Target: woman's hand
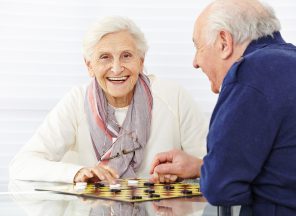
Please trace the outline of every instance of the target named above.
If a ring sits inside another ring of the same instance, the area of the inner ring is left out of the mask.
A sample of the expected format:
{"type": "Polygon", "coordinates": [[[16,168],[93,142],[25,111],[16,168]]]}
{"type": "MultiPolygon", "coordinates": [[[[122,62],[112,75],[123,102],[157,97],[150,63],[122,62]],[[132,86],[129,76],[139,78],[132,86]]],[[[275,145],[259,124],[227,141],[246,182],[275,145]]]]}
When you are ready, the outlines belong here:
{"type": "Polygon", "coordinates": [[[112,169],[109,167],[101,165],[98,165],[94,167],[86,167],[79,170],[76,174],[74,178],[74,183],[79,182],[94,182],[106,180],[107,181],[110,183],[115,184],[115,179],[119,178],[118,174],[112,169]]]}

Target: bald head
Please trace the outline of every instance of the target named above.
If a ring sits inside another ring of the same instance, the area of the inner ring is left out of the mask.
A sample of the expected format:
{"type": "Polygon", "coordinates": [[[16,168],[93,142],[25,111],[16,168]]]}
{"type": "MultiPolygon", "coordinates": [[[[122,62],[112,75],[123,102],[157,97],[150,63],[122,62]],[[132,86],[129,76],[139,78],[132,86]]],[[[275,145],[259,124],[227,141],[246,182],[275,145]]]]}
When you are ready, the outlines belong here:
{"type": "Polygon", "coordinates": [[[207,7],[205,8],[196,21],[194,29],[193,39],[196,49],[196,53],[193,62],[194,67],[202,69],[208,77],[211,83],[212,90],[214,93],[218,93],[224,78],[231,66],[240,58],[251,41],[266,36],[271,35],[280,29],[280,25],[278,20],[275,16],[273,9],[257,0],[216,0],[207,7]]]}
{"type": "Polygon", "coordinates": [[[201,28],[205,32],[205,36],[209,44],[212,44],[215,40],[216,37],[219,30],[226,30],[230,32],[233,36],[234,42],[239,44],[249,40],[249,41],[258,39],[258,38],[266,36],[271,35],[275,32],[280,30],[280,24],[278,19],[277,19],[273,10],[270,6],[257,0],[217,0],[208,5],[204,10],[197,19],[195,28],[201,28]]]}
{"type": "Polygon", "coordinates": [[[217,5],[219,5],[223,4],[225,8],[232,9],[235,7],[239,8],[243,11],[255,12],[253,11],[255,11],[259,13],[266,13],[266,7],[265,9],[264,4],[262,1],[254,0],[215,0],[208,6],[208,9],[213,8],[217,5]]]}

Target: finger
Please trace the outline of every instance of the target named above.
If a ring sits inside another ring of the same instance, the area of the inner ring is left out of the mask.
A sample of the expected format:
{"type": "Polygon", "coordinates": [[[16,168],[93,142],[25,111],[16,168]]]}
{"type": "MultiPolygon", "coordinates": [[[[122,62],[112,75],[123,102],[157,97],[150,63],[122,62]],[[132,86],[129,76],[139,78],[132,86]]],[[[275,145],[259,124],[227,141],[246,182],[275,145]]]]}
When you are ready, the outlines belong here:
{"type": "Polygon", "coordinates": [[[178,176],[176,175],[171,175],[170,178],[171,182],[175,182],[177,180],[178,176]]]}
{"type": "Polygon", "coordinates": [[[106,170],[108,170],[110,174],[113,178],[119,178],[119,176],[117,172],[113,169],[110,167],[102,165],[99,166],[101,166],[106,170]]]}
{"type": "Polygon", "coordinates": [[[166,174],[165,176],[164,174],[165,179],[170,179],[171,175],[170,174],[166,174]]]}
{"type": "Polygon", "coordinates": [[[178,168],[178,165],[177,165],[173,163],[164,163],[162,164],[158,164],[160,165],[156,166],[154,170],[159,174],[165,175],[166,174],[170,174],[177,175],[181,174],[178,172],[180,172],[178,168]]]}
{"type": "Polygon", "coordinates": [[[150,174],[152,174],[153,173],[156,166],[162,163],[171,162],[172,162],[173,158],[173,151],[169,151],[167,152],[163,152],[156,154],[156,155],[153,160],[151,166],[150,170],[150,174]]]}
{"type": "Polygon", "coordinates": [[[116,184],[115,179],[109,171],[110,170],[108,170],[101,166],[94,168],[93,170],[97,172],[97,173],[101,178],[99,179],[103,180],[107,180],[110,183],[115,184],[115,182],[116,184]]]}
{"type": "Polygon", "coordinates": [[[78,181],[76,182],[84,182],[84,175],[82,174],[78,177],[78,181]]]}
{"type": "Polygon", "coordinates": [[[159,183],[160,181],[159,176],[157,172],[155,172],[154,171],[153,176],[155,180],[155,183],[159,183]]]}
{"type": "Polygon", "coordinates": [[[77,182],[83,182],[87,181],[88,178],[92,178],[93,176],[93,175],[90,170],[86,168],[82,168],[77,174],[77,176],[76,176],[74,181],[77,182]]]}
{"type": "Polygon", "coordinates": [[[115,179],[108,170],[104,170],[104,174],[106,178],[106,180],[110,183],[115,184],[116,183],[115,179]]]}
{"type": "Polygon", "coordinates": [[[104,173],[104,169],[100,167],[94,167],[96,168],[92,168],[92,172],[96,175],[99,180],[105,180],[106,178],[104,173]]]}
{"type": "Polygon", "coordinates": [[[82,169],[78,170],[74,177],[74,183],[79,182],[80,182],[81,177],[81,173],[84,168],[80,168],[82,169]]]}
{"type": "Polygon", "coordinates": [[[91,183],[95,183],[101,180],[94,174],[94,177],[89,179],[88,180],[87,182],[91,183]]]}
{"type": "Polygon", "coordinates": [[[158,183],[156,184],[160,183],[159,176],[158,178],[154,178],[154,183],[158,183]]]}
{"type": "Polygon", "coordinates": [[[82,174],[78,176],[78,178],[76,182],[86,182],[87,180],[87,178],[82,174]]]}
{"type": "Polygon", "coordinates": [[[152,176],[147,180],[150,182],[156,183],[156,181],[154,177],[152,176]]]}
{"type": "Polygon", "coordinates": [[[85,177],[90,178],[94,177],[94,175],[91,170],[87,169],[84,169],[82,173],[85,177]]]}
{"type": "Polygon", "coordinates": [[[149,177],[149,182],[158,183],[157,180],[158,182],[158,178],[155,178],[152,174],[150,178],[149,177]]]}
{"type": "Polygon", "coordinates": [[[77,175],[75,178],[74,182],[77,183],[77,182],[81,182],[81,176],[77,175]]]}
{"type": "Polygon", "coordinates": [[[156,155],[153,160],[151,165],[149,173],[152,174],[154,173],[154,170],[157,165],[159,165],[159,163],[160,163],[157,155],[156,155]]]}
{"type": "Polygon", "coordinates": [[[151,174],[151,178],[148,180],[155,183],[159,183],[159,180],[158,173],[155,172],[155,174],[154,172],[152,176],[151,174]]]}
{"type": "Polygon", "coordinates": [[[159,181],[162,183],[166,182],[165,181],[164,175],[159,175],[159,181]]]}
{"type": "Polygon", "coordinates": [[[166,174],[165,176],[164,174],[164,182],[166,183],[170,183],[170,174],[166,174]]]}

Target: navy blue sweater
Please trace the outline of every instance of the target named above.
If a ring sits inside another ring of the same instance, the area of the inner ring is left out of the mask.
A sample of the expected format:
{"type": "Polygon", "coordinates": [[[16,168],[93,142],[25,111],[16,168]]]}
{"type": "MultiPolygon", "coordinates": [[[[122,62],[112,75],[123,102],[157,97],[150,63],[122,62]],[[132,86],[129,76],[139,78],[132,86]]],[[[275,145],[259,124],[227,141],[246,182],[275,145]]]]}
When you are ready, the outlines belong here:
{"type": "Polygon", "coordinates": [[[261,38],[250,43],[241,59],[230,68],[223,82],[221,91],[211,119],[209,133],[207,139],[207,147],[208,153],[204,158],[204,164],[201,170],[201,188],[204,195],[212,205],[251,205],[254,215],[278,215],[283,216],[296,215],[296,47],[284,41],[278,31],[272,36],[261,38]]]}

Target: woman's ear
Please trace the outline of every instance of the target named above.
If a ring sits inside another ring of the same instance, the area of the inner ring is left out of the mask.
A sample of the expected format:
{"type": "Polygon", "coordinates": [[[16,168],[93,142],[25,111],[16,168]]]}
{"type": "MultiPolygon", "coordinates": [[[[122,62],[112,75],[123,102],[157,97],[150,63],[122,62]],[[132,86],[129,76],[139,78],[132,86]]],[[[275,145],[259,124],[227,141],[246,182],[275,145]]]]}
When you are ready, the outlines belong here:
{"type": "Polygon", "coordinates": [[[140,72],[143,73],[144,71],[144,57],[141,57],[140,60],[140,64],[141,68],[140,72]]]}
{"type": "Polygon", "coordinates": [[[233,39],[232,34],[228,32],[229,31],[221,30],[218,35],[218,43],[220,55],[223,60],[228,59],[233,53],[233,39]]]}
{"type": "Polygon", "coordinates": [[[88,71],[90,77],[94,77],[95,75],[90,61],[85,59],[84,57],[84,59],[85,63],[87,67],[88,71]]]}

